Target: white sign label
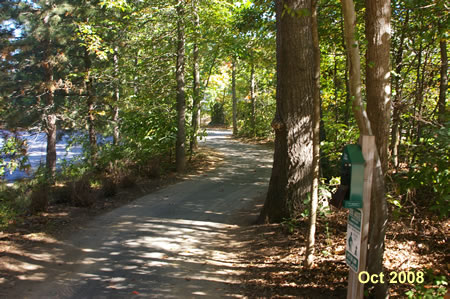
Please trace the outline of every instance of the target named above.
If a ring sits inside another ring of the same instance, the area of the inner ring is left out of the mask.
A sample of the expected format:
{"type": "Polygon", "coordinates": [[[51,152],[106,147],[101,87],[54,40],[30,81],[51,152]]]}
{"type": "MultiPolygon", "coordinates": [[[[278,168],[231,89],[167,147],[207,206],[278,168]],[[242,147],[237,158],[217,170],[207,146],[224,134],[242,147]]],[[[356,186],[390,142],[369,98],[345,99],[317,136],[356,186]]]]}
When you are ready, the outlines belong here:
{"type": "Polygon", "coordinates": [[[346,262],[349,267],[356,273],[358,272],[359,268],[360,255],[361,233],[362,209],[349,209],[348,223],[347,227],[346,248],[346,262]]]}

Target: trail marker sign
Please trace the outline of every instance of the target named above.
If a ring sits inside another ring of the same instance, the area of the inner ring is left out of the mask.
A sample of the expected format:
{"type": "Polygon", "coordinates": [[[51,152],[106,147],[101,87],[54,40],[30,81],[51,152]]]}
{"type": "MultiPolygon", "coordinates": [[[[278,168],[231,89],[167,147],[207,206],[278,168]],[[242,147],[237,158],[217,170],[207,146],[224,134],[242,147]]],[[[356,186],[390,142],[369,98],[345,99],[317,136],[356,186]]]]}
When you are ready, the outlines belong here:
{"type": "Polygon", "coordinates": [[[362,153],[365,163],[363,170],[362,200],[363,199],[362,209],[358,206],[347,206],[349,213],[347,230],[346,261],[350,268],[349,275],[347,295],[347,299],[364,299],[364,285],[358,279],[358,272],[366,270],[367,260],[367,256],[370,209],[370,200],[372,185],[373,168],[375,159],[376,148],[374,136],[361,135],[361,145],[362,153]]]}
{"type": "Polygon", "coordinates": [[[360,253],[361,235],[362,213],[362,209],[349,209],[348,223],[347,227],[346,248],[345,254],[346,258],[346,264],[357,274],[359,270],[360,260],[360,253]]]}

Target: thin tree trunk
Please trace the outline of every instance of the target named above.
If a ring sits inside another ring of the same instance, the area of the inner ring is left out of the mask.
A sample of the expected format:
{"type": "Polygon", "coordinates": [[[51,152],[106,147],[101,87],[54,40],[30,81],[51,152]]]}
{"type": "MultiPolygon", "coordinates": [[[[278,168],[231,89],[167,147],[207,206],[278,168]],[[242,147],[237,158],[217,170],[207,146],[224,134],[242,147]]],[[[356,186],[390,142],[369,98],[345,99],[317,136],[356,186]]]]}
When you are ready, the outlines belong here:
{"type": "MultiPolygon", "coordinates": [[[[374,172],[372,186],[370,222],[369,227],[369,252],[368,269],[370,273],[375,273],[380,274],[383,270],[383,261],[384,241],[387,219],[387,206],[385,195],[384,175],[380,158],[376,149],[374,159],[374,172]]],[[[345,35],[350,65],[350,85],[351,95],[354,99],[353,104],[353,111],[361,134],[372,135],[371,123],[362,104],[361,95],[361,84],[360,61],[359,47],[355,37],[356,16],[353,0],[341,0],[343,7],[345,35]]],[[[369,45],[368,61],[373,59],[371,55],[375,45],[372,43],[384,44],[376,49],[382,53],[375,54],[384,57],[387,48],[387,59],[375,67],[379,68],[383,68],[384,77],[377,74],[376,78],[383,81],[383,90],[382,101],[388,101],[390,89],[388,84],[389,72],[389,60],[389,47],[385,48],[385,44],[390,42],[390,6],[386,2],[380,3],[380,0],[375,0],[376,4],[373,8],[371,3],[366,4],[368,10],[367,13],[371,18],[366,26],[369,27],[367,37],[369,45]],[[374,27],[373,21],[377,21],[382,24],[381,28],[374,27]],[[374,9],[380,9],[379,15],[374,9]],[[372,31],[372,28],[377,28],[372,31]]],[[[375,285],[375,290],[376,298],[385,298],[387,294],[387,285],[382,283],[375,285]]],[[[375,106],[376,110],[382,106],[375,106]]],[[[385,115],[385,111],[378,112],[385,115]]],[[[372,91],[372,86],[367,88],[372,91]]],[[[370,68],[369,62],[366,67],[370,68]]]]}
{"type": "Polygon", "coordinates": [[[288,13],[284,13],[286,7],[292,10],[302,10],[311,11],[311,0],[276,0],[277,78],[276,113],[272,125],[275,131],[275,147],[273,167],[267,197],[259,218],[260,222],[279,222],[292,216],[302,208],[302,202],[306,199],[311,189],[313,168],[312,163],[312,127],[314,84],[314,59],[311,26],[311,16],[292,16],[288,13]]]}
{"type": "MultiPolygon", "coordinates": [[[[428,86],[425,81],[427,77],[426,72],[428,64],[431,63],[430,51],[426,51],[424,62],[421,66],[422,66],[422,74],[420,84],[420,97],[417,99],[419,100],[418,105],[418,111],[417,115],[418,119],[421,119],[423,114],[424,104],[424,96],[426,93],[426,88],[424,87],[428,86]]],[[[417,123],[417,131],[416,144],[420,144],[421,133],[422,131],[423,126],[423,122],[419,121],[417,123]]],[[[434,77],[431,73],[429,77],[434,77]]],[[[430,80],[429,84],[431,84],[432,80],[430,80]]]]}
{"type": "Polygon", "coordinates": [[[333,54],[334,62],[333,78],[334,90],[334,94],[335,106],[334,104],[335,110],[335,122],[338,123],[339,119],[339,113],[338,94],[338,90],[339,88],[338,83],[337,64],[336,53],[336,49],[334,49],[334,56],[333,54]]]}
{"type": "Polygon", "coordinates": [[[318,0],[313,0],[312,9],[312,34],[314,54],[314,84],[313,117],[313,166],[312,164],[313,172],[313,180],[311,188],[310,214],[309,233],[306,252],[305,265],[308,269],[313,265],[314,259],[314,250],[315,240],[316,224],[319,192],[320,166],[320,110],[320,57],[319,38],[318,31],[317,10],[318,0]]]}
{"type": "Polygon", "coordinates": [[[253,137],[256,136],[256,108],[255,89],[255,70],[254,63],[252,60],[251,65],[250,84],[250,88],[251,108],[251,123],[252,133],[253,137]]]}
{"type": "MultiPolygon", "coordinates": [[[[379,274],[383,272],[384,239],[387,225],[387,206],[384,174],[388,171],[388,151],[390,112],[391,107],[390,64],[390,56],[391,28],[390,24],[391,14],[391,0],[366,0],[366,38],[368,42],[367,49],[366,74],[367,105],[368,115],[375,138],[378,156],[375,161],[376,162],[371,195],[371,203],[369,231],[369,248],[368,271],[372,274],[379,274]]],[[[374,292],[375,298],[386,298],[388,294],[387,282],[374,284],[374,292]]]]}
{"type": "Polygon", "coordinates": [[[139,72],[138,68],[139,62],[139,55],[140,54],[136,53],[134,64],[134,68],[135,74],[134,78],[133,87],[134,94],[136,97],[139,93],[139,84],[138,86],[139,75],[138,77],[139,72]]]}
{"type": "Polygon", "coordinates": [[[177,88],[177,128],[176,151],[176,168],[177,172],[181,172],[185,170],[186,159],[185,154],[186,133],[185,130],[185,76],[185,41],[184,8],[184,1],[179,1],[176,9],[178,18],[177,23],[177,30],[178,34],[177,49],[176,74],[177,88]]]}
{"type": "Polygon", "coordinates": [[[233,135],[237,135],[238,134],[237,121],[237,104],[236,85],[236,60],[237,59],[233,58],[232,65],[232,113],[233,131],[233,135]]]}
{"type": "Polygon", "coordinates": [[[391,154],[392,158],[393,166],[396,172],[399,165],[398,153],[398,149],[400,144],[400,108],[396,105],[399,103],[397,103],[393,105],[392,127],[391,132],[391,154]]]}
{"type": "MultiPolygon", "coordinates": [[[[349,76],[348,72],[349,66],[349,59],[347,54],[345,57],[345,64],[344,79],[346,91],[345,111],[344,112],[344,124],[348,125],[350,120],[350,108],[351,100],[350,95],[349,76]]],[[[345,41],[344,30],[344,25],[343,14],[340,15],[342,15],[341,23],[342,37],[342,46],[343,44],[344,53],[348,53],[347,52],[345,41]]],[[[342,9],[341,12],[342,13],[342,9]]]]}
{"type": "Polygon", "coordinates": [[[219,53],[219,46],[216,46],[215,50],[214,51],[214,56],[212,61],[209,67],[208,75],[204,83],[204,87],[205,89],[208,88],[213,69],[219,53]]]}
{"type": "Polygon", "coordinates": [[[198,36],[200,28],[200,23],[199,16],[197,10],[196,1],[192,1],[194,20],[195,33],[194,34],[193,57],[193,96],[192,119],[192,134],[190,140],[190,155],[192,156],[193,151],[197,148],[197,137],[199,126],[199,116],[200,94],[200,82],[199,59],[198,36]]]}
{"type": "MultiPolygon", "coordinates": [[[[402,28],[402,33],[400,37],[400,44],[397,51],[395,58],[396,72],[396,76],[394,79],[395,96],[393,100],[392,109],[393,109],[390,150],[394,168],[397,170],[399,163],[398,154],[398,150],[400,143],[400,118],[401,110],[402,88],[403,90],[400,75],[402,70],[403,58],[404,36],[407,28],[402,28]]],[[[409,10],[407,10],[404,24],[409,24],[409,10]]]]}
{"type": "MultiPolygon", "coordinates": [[[[420,43],[418,59],[418,63],[416,71],[416,89],[414,105],[413,122],[413,126],[411,132],[411,140],[415,139],[414,144],[420,144],[421,131],[422,127],[422,122],[419,121],[422,115],[422,111],[424,96],[425,69],[427,64],[428,52],[429,51],[425,51],[425,56],[422,63],[423,51],[425,50],[423,44],[423,40],[421,37],[420,43]],[[414,137],[413,132],[416,132],[414,137]]],[[[416,150],[413,150],[413,154],[409,163],[414,164],[418,154],[416,150]]],[[[412,168],[409,170],[412,171],[412,168]]]]}
{"type": "Polygon", "coordinates": [[[86,74],[85,77],[85,88],[87,96],[87,102],[86,102],[88,110],[87,120],[89,140],[90,152],[90,159],[92,164],[94,165],[97,158],[97,141],[95,128],[94,123],[95,123],[94,110],[94,99],[93,84],[93,80],[90,75],[91,69],[91,61],[89,55],[88,49],[85,49],[84,57],[85,69],[86,74]]]}
{"type": "Polygon", "coordinates": [[[221,105],[223,107],[225,103],[225,99],[227,90],[227,86],[224,86],[222,98],[221,105]]]}
{"type": "Polygon", "coordinates": [[[350,106],[351,102],[350,93],[349,81],[348,74],[348,57],[346,57],[345,64],[346,69],[344,75],[345,84],[346,90],[345,112],[344,113],[344,122],[347,126],[349,124],[350,118],[350,106]]]}
{"type": "Polygon", "coordinates": [[[438,114],[438,120],[441,124],[445,123],[446,119],[446,97],[448,86],[448,61],[447,48],[446,39],[443,37],[440,41],[441,68],[440,71],[440,89],[438,107],[439,105],[438,114]]]}
{"type": "MultiPolygon", "coordinates": [[[[53,180],[56,172],[56,160],[57,156],[56,151],[56,139],[57,131],[56,122],[57,116],[53,113],[49,113],[46,118],[46,129],[47,137],[46,160],[46,165],[48,173],[50,180],[53,180]]],[[[51,101],[47,102],[53,111],[53,105],[55,104],[51,101]]],[[[48,98],[53,98],[53,91],[51,93],[52,95],[48,95],[48,98]]]]}
{"type": "Polygon", "coordinates": [[[341,0],[343,8],[344,22],[344,33],[347,47],[347,53],[349,61],[349,79],[350,93],[353,98],[353,103],[352,107],[356,121],[361,134],[373,135],[367,115],[362,102],[361,87],[361,72],[359,46],[355,38],[356,15],[353,0],[341,0]]]}
{"type": "Polygon", "coordinates": [[[49,61],[48,62],[49,56],[48,53],[46,59],[43,64],[46,87],[45,90],[46,105],[45,128],[47,136],[46,159],[46,164],[48,177],[50,181],[53,181],[56,171],[56,161],[57,157],[56,150],[56,136],[57,132],[56,121],[57,119],[55,111],[54,92],[54,82],[53,67],[49,61]]]}
{"type": "MultiPolygon", "coordinates": [[[[423,45],[422,37],[420,37],[419,51],[417,55],[418,59],[418,63],[416,69],[416,81],[415,94],[415,98],[413,106],[413,116],[416,116],[418,103],[420,101],[421,93],[421,79],[420,75],[421,75],[420,67],[422,63],[422,59],[423,45]]],[[[412,141],[414,138],[414,133],[413,133],[416,127],[416,118],[412,117],[412,124],[410,132],[410,137],[412,141]]]]}
{"type": "Polygon", "coordinates": [[[115,89],[114,93],[113,116],[112,123],[113,121],[113,144],[116,145],[118,144],[120,136],[119,135],[119,107],[120,95],[119,64],[119,52],[118,54],[119,49],[117,45],[114,50],[114,55],[113,59],[114,61],[114,80],[115,89]]]}

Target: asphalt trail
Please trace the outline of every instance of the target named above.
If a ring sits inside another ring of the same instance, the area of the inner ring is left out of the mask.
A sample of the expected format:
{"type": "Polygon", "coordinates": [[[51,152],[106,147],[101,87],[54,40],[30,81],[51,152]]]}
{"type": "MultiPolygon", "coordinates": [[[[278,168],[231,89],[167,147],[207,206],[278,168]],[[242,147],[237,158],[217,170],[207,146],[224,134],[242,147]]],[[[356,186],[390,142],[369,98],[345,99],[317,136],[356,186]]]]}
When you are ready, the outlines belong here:
{"type": "Polygon", "coordinates": [[[272,152],[265,147],[240,143],[230,139],[230,131],[208,131],[208,137],[201,142],[224,153],[225,161],[215,170],[167,187],[96,218],[69,239],[36,249],[28,255],[28,268],[17,284],[4,295],[13,298],[131,298],[135,297],[156,298],[198,298],[239,297],[238,285],[239,281],[238,275],[245,269],[245,261],[239,260],[239,252],[246,248],[236,234],[237,228],[250,224],[254,221],[262,204],[263,195],[267,190],[272,163],[272,152]]]}

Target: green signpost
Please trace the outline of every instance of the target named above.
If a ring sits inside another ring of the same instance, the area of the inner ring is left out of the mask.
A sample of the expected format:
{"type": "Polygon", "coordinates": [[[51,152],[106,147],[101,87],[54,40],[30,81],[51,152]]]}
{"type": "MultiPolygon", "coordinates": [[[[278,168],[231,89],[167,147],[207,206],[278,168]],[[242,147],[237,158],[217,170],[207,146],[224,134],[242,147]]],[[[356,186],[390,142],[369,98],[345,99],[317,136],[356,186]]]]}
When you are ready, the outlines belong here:
{"type": "Polygon", "coordinates": [[[345,255],[346,263],[350,267],[348,284],[347,299],[362,299],[364,296],[364,285],[358,279],[358,275],[360,271],[366,271],[370,207],[370,198],[372,186],[372,181],[373,167],[376,148],[374,136],[362,135],[360,141],[362,145],[348,145],[345,147],[342,161],[346,176],[345,180],[349,185],[350,192],[343,202],[343,206],[349,209],[345,255]]]}
{"type": "Polygon", "coordinates": [[[360,146],[356,144],[351,144],[346,146],[345,146],[342,158],[342,162],[344,166],[350,168],[349,175],[350,185],[350,191],[348,196],[343,204],[344,208],[363,208],[363,196],[364,174],[365,161],[363,156],[362,151],[360,146]]]}

